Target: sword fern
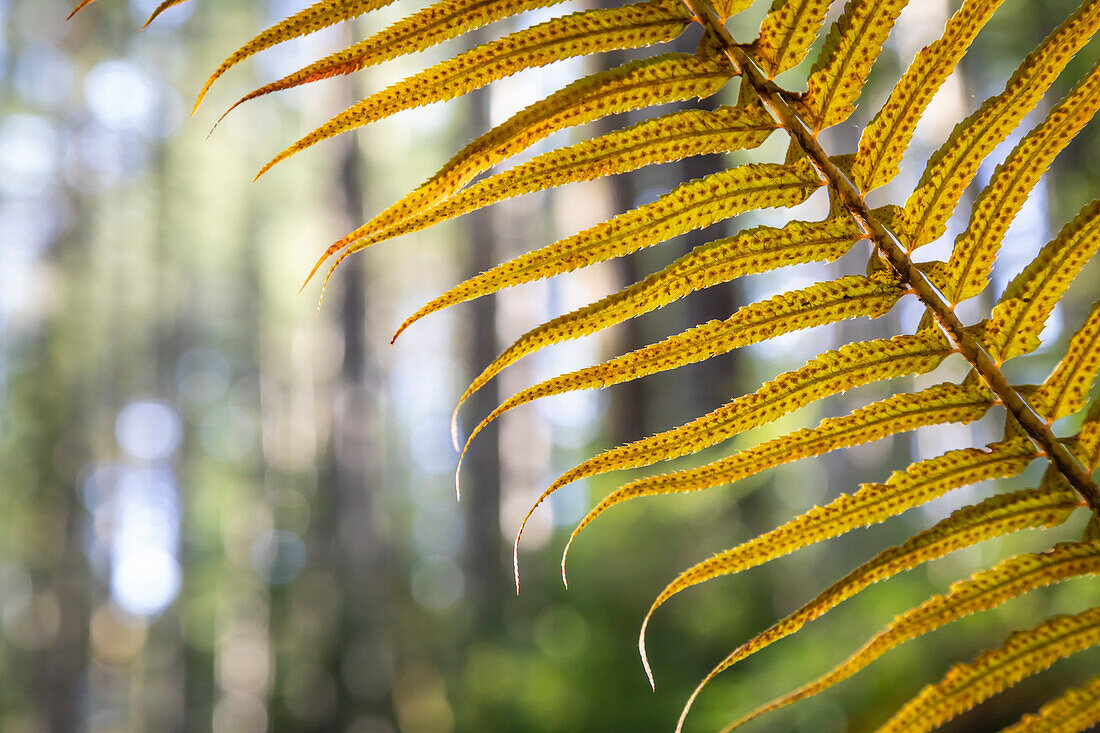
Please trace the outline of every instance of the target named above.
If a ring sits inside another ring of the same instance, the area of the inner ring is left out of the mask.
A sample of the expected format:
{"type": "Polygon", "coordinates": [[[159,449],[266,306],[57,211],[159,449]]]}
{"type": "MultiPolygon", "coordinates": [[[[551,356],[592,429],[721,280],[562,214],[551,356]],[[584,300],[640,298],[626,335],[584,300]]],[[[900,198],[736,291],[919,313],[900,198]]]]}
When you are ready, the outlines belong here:
{"type": "MultiPolygon", "coordinates": [[[[695,453],[831,395],[892,377],[933,373],[949,355],[960,354],[972,368],[966,379],[890,397],[687,470],[635,480],[612,492],[584,518],[570,540],[602,513],[627,500],[724,486],[777,466],[929,425],[975,421],[996,408],[1004,414],[1004,439],[983,447],[964,447],[917,463],[686,569],[661,592],[646,617],[639,644],[645,664],[644,628],[655,611],[680,591],[899,514],[963,485],[1018,474],[1036,460],[1048,467],[1038,487],[996,496],[963,509],[867,562],[725,658],[690,697],[687,707],[714,676],[879,581],[960,548],[1020,529],[1057,526],[1078,509],[1094,514],[1084,540],[1009,558],[903,614],[827,675],[742,717],[729,727],[818,692],[861,669],[898,644],[1039,587],[1100,571],[1099,491],[1093,476],[1100,460],[1100,401],[1087,402],[1100,365],[1100,300],[1071,339],[1060,363],[1039,387],[1015,384],[1003,365],[1035,350],[1047,318],[1100,246],[1100,199],[1086,205],[1005,289],[984,321],[963,324],[956,307],[985,291],[1006,230],[1045,171],[1100,108],[1099,63],[1026,134],[980,192],[946,262],[918,258],[918,250],[941,236],[991,150],[1015,132],[1073,58],[1100,29],[1100,0],[1084,0],[1017,68],[1003,88],[954,127],[905,201],[872,209],[866,196],[894,179],[923,112],[1004,0],[964,0],[937,40],[920,51],[863,133],[855,151],[827,151],[820,134],[850,117],[884,43],[908,0],[773,0],[755,39],[734,40],[724,21],[753,4],[752,0],[648,0],[565,14],[458,55],[358,102],[277,155],[261,173],[313,144],[415,106],[458,96],[502,77],[568,57],[653,45],[700,26],[703,37],[695,54],[657,54],[583,77],[519,112],[468,144],[426,182],[327,249],[317,263],[332,268],[362,249],[524,193],[698,155],[753,149],[775,134],[790,141],[786,160],[743,165],[683,183],[660,198],[557,242],[530,251],[450,289],[413,314],[397,332],[435,311],[516,285],[606,261],[759,208],[790,208],[825,188],[833,205],[827,219],[752,228],[699,247],[662,270],[606,298],[532,329],[475,378],[458,406],[510,364],[548,345],[600,331],[706,287],[804,262],[837,260],[862,241],[870,242],[867,271],[781,294],[614,359],[542,382],[509,398],[479,424],[469,439],[503,412],[546,396],[625,382],[814,325],[885,314],[904,298],[918,302],[925,315],[916,333],[841,345],[686,424],[597,455],[562,475],[538,500],[581,478],[695,453]],[[736,105],[653,115],[632,126],[548,152],[495,175],[474,179],[555,132],[621,112],[714,95],[737,78],[740,88],[736,105]],[[805,60],[830,11],[836,16],[806,79],[789,89],[775,79],[805,60]],[[1074,435],[1056,435],[1054,421],[1079,414],[1074,435]]],[[[1054,617],[955,668],[900,709],[882,730],[929,730],[1061,658],[1100,643],[1100,608],[1054,617]]],[[[240,102],[416,52],[526,10],[556,5],[563,0],[440,0],[369,38],[247,94],[240,102]]],[[[260,50],[383,7],[393,0],[322,0],[254,37],[218,67],[199,95],[229,69],[260,50]]],[[[1028,716],[1010,730],[1082,730],[1100,720],[1100,686],[1094,677],[1028,716]]],[[[168,0],[154,15],[184,0],[168,0]]]]}

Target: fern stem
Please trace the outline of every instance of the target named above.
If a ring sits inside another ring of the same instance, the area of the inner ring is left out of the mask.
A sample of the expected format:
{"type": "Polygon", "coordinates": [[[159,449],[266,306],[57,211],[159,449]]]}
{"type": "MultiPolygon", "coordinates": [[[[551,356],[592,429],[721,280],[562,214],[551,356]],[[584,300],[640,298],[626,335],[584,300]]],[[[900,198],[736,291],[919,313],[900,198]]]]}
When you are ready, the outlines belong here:
{"type": "Polygon", "coordinates": [[[1090,473],[1067,447],[1053,433],[1045,420],[1010,383],[983,345],[969,333],[945,298],[923,272],[913,266],[908,255],[895,236],[874,216],[857,187],[830,158],[815,135],[787,101],[790,94],[765,76],[763,72],[734,40],[725,26],[698,0],[681,0],[695,17],[720,43],[726,57],[745,83],[750,84],[762,103],[803,150],[826,183],[839,198],[898,276],[906,283],[932,314],[939,326],[1018,422],[1032,440],[1094,512],[1100,513],[1100,492],[1090,473]]]}

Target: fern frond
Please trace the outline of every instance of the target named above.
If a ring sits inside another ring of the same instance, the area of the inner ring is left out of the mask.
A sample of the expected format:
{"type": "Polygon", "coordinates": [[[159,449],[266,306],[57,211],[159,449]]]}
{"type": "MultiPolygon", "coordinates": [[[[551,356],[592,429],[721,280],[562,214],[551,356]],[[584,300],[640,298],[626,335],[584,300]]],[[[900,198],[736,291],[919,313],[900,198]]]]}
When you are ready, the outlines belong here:
{"type": "Polygon", "coordinates": [[[794,206],[806,200],[822,183],[816,172],[808,165],[749,164],[726,170],[683,184],[654,202],[641,206],[558,242],[526,253],[462,283],[434,299],[404,321],[394,335],[394,340],[414,322],[436,311],[517,285],[561,274],[631,253],[751,210],[794,206]]]}
{"type": "Polygon", "coordinates": [[[575,481],[616,470],[645,466],[702,450],[750,429],[770,423],[786,414],[828,396],[862,385],[895,377],[930,372],[951,353],[950,347],[933,331],[923,331],[916,335],[854,343],[820,355],[798,370],[786,373],[761,386],[756,392],[742,396],[703,416],[678,427],[604,452],[587,460],[559,477],[539,497],[527,514],[528,519],[537,506],[558,489],[575,481]]]}
{"type": "MultiPolygon", "coordinates": [[[[697,247],[661,271],[596,302],[543,324],[520,337],[478,375],[458,400],[455,412],[479,389],[503,369],[527,355],[549,345],[595,333],[627,320],[648,313],[692,292],[748,275],[766,272],[776,268],[814,261],[832,262],[844,255],[860,237],[858,226],[847,215],[820,222],[793,222],[782,228],[761,226],[697,247]]],[[[593,386],[606,386],[612,382],[600,381],[593,386]]]]}
{"type": "Polygon", "coordinates": [[[947,594],[935,596],[919,606],[901,615],[844,662],[816,680],[753,711],[725,729],[732,730],[763,714],[819,693],[857,673],[887,652],[902,644],[969,615],[990,609],[1041,587],[1072,579],[1100,574],[1100,547],[1090,543],[1062,543],[1043,553],[1022,555],[1007,559],[990,570],[979,572],[967,580],[954,583],[947,594]]]}
{"type": "Polygon", "coordinates": [[[544,22],[473,49],[423,71],[369,97],[343,111],[281,152],[261,169],[259,176],[281,161],[319,142],[383,119],[404,110],[454,98],[526,69],[541,67],[563,59],[606,51],[647,46],[670,40],[680,35],[690,22],[690,16],[679,0],[649,0],[617,8],[581,11],[544,22]]]}
{"type": "Polygon", "coordinates": [[[1041,386],[1035,398],[1036,403],[1041,406],[1043,413],[1051,423],[1060,418],[1076,413],[1085,405],[1092,385],[1100,368],[1100,300],[1093,307],[1083,326],[1071,337],[1065,355],[1053,372],[1041,386]]]}
{"type": "Polygon", "coordinates": [[[832,0],[774,0],[770,10],[761,25],[759,36],[750,48],[750,54],[770,79],[794,67],[805,58],[823,24],[832,0]]]}
{"type": "Polygon", "coordinates": [[[973,207],[969,227],[957,238],[948,266],[948,283],[943,293],[954,305],[980,293],[988,282],[993,264],[1009,226],[1029,196],[1032,189],[1057,156],[1100,108],[1100,64],[1096,64],[1089,75],[1028,134],[999,167],[973,207]]]}
{"type": "MultiPolygon", "coordinates": [[[[504,413],[535,400],[568,392],[605,387],[694,363],[748,345],[765,341],[781,334],[860,316],[877,317],[888,312],[904,293],[897,285],[881,279],[851,277],[830,283],[819,284],[744,306],[727,320],[710,322],[603,363],[543,381],[512,396],[492,411],[470,434],[460,456],[459,467],[472,442],[481,431],[504,413]]],[[[850,358],[840,358],[840,370],[857,371],[850,358]]],[[[737,412],[736,400],[720,410],[737,412]]],[[[753,404],[753,396],[740,398],[745,405],[753,404]]],[[[866,351],[872,352],[877,344],[871,342],[866,351]]],[[[806,380],[793,382],[806,388],[806,380]]],[[[776,383],[760,388],[765,392],[776,383]]]]}
{"type": "Polygon", "coordinates": [[[1042,707],[1037,714],[1027,714],[1016,724],[1003,730],[1002,733],[1080,733],[1100,722],[1100,674],[1090,679],[1085,685],[1067,691],[1042,707]]]}
{"type": "Polygon", "coordinates": [[[467,145],[426,182],[374,217],[364,225],[328,248],[310,273],[310,278],[325,260],[347,245],[406,219],[440,202],[477,176],[557,131],[591,122],[613,114],[697,97],[701,99],[714,95],[733,75],[733,71],[716,55],[668,54],[626,64],[587,76],[522,110],[467,145]]]}
{"type": "MultiPolygon", "coordinates": [[[[826,589],[814,599],[741,646],[715,667],[697,687],[685,705],[680,718],[681,727],[694,702],[704,687],[719,674],[735,664],[781,639],[794,634],[804,626],[873,584],[983,541],[1026,529],[1049,528],[1063,523],[1080,503],[1077,495],[1066,486],[1058,492],[1046,488],[1025,490],[991,497],[977,504],[960,508],[943,520],[907,540],[901,545],[888,548],[826,589]]],[[[738,726],[750,720],[748,716],[738,721],[738,726]]],[[[766,712],[761,708],[750,717],[766,712]]]]}
{"type": "Polygon", "coordinates": [[[938,683],[928,686],[880,729],[878,733],[922,733],[937,727],[1023,679],[1047,668],[1056,661],[1100,643],[1100,606],[1075,615],[1061,615],[1050,618],[1033,629],[1012,633],[1001,647],[983,653],[971,662],[957,665],[938,683]]]}
{"type": "Polygon", "coordinates": [[[398,236],[418,231],[506,199],[575,182],[595,180],[610,175],[632,171],[646,166],[670,162],[693,156],[752,149],[762,144],[778,125],[762,107],[754,106],[723,106],[715,110],[683,110],[635,124],[629,127],[542,154],[527,162],[481,181],[455,194],[435,207],[375,234],[352,243],[353,252],[398,236]]]}
{"type": "Polygon", "coordinates": [[[246,102],[268,94],[324,79],[353,73],[402,56],[425,50],[468,32],[527,11],[558,5],[566,0],[440,0],[434,4],[396,22],[387,28],[343,50],[336,52],[276,81],[260,87],[239,99],[229,111],[246,102]]]}
{"type": "MultiPolygon", "coordinates": [[[[557,489],[576,480],[696,453],[828,397],[894,377],[929,373],[954,353],[971,365],[967,380],[890,397],[686,470],[636,479],[609,493],[576,527],[564,549],[561,572],[573,540],[597,515],[631,498],[697,491],[738,481],[774,467],[929,425],[979,420],[996,404],[1007,410],[1003,440],[916,462],[881,483],[867,484],[681,572],[655,599],[641,626],[638,646],[648,676],[645,633],[654,612],[680,591],[903,513],[963,485],[1019,474],[1037,457],[1049,463],[1040,488],[987,499],[964,509],[865,563],[725,658],[692,693],[679,723],[702,688],[722,670],[796,631],[870,585],[954,551],[1019,529],[1057,525],[1084,503],[1096,514],[1100,499],[1092,473],[1100,459],[1100,399],[1092,402],[1078,435],[1060,439],[1051,426],[1084,407],[1100,366],[1100,302],[1096,305],[1043,385],[1014,385],[1001,368],[1004,361],[1036,349],[1045,321],[1100,246],[1100,199],[1086,206],[1009,285],[987,319],[967,328],[955,305],[984,291],[1009,226],[1056,157],[1100,109],[1099,64],[1013,150],[980,195],[948,261],[913,263],[910,252],[939,237],[987,155],[1021,125],[1073,58],[1100,31],[1100,0],[1078,0],[1075,11],[1024,60],[1001,91],[959,124],[931,159],[906,205],[870,209],[865,194],[895,178],[922,114],[1004,0],[959,0],[939,39],[919,52],[865,131],[856,152],[826,150],[819,132],[849,119],[906,0],[849,0],[839,9],[828,0],[774,0],[754,43],[737,43],[724,22],[754,0],[635,0],[563,15],[477,46],[363,99],[279,153],[256,176],[308,146],[409,109],[454,98],[521,71],[605,51],[647,47],[674,39],[695,21],[704,29],[696,54],[657,55],[581,78],[476,138],[419,187],[328,248],[313,270],[332,258],[329,274],[352,253],[523,194],[695,156],[755,148],[780,128],[790,139],[785,162],[740,165],[685,183],[656,200],[471,277],[414,312],[393,337],[429,313],[509,288],[620,257],[756,209],[796,206],[825,186],[832,204],[827,221],[756,228],[703,245],[652,276],[527,332],[488,365],[461,396],[459,406],[503,369],[548,345],[596,333],[705,287],[802,262],[839,260],[861,238],[874,245],[865,273],[786,292],[605,362],[543,381],[506,399],[474,428],[465,446],[502,413],[546,396],[616,384],[677,368],[796,330],[888,313],[904,295],[913,295],[925,310],[917,334],[848,344],[823,354],[690,422],[610,450],[580,463],[548,486],[523,520],[514,550],[534,509],[557,489]],[[737,106],[672,112],[540,155],[496,175],[480,176],[558,131],[628,111],[714,95],[735,75],[742,75],[737,106]],[[782,89],[772,79],[804,61],[831,8],[836,17],[801,93],[782,89]]],[[[735,725],[830,687],[909,639],[1047,584],[1100,572],[1100,518],[1092,517],[1082,542],[1005,560],[907,612],[825,676],[753,711],[735,725]]],[[[954,669],[904,707],[883,730],[926,730],[1059,659],[1100,641],[1099,607],[1074,617],[1057,617],[954,669]]],[[[250,92],[235,103],[406,56],[526,11],[554,6],[562,0],[430,0],[431,5],[344,49],[250,92]]],[[[259,51],[387,5],[393,0],[322,0],[251,39],[217,68],[198,95],[200,103],[218,77],[259,51]]],[[[1013,728],[1079,727],[1100,717],[1096,679],[1013,728]]],[[[162,0],[149,19],[186,0],[162,0]]]]}
{"type": "Polygon", "coordinates": [[[852,179],[860,190],[866,192],[886,184],[899,173],[899,165],[910,142],[917,124],[933,97],[954,70],[977,34],[1004,0],[966,0],[948,22],[941,38],[922,49],[893,89],[887,101],[863,132],[852,171],[852,179]]]}
{"type": "Polygon", "coordinates": [[[1100,26],[1100,1],[1087,0],[1033,52],[1029,54],[1013,74],[1002,93],[985,101],[979,110],[957,125],[950,137],[931,158],[919,184],[905,204],[902,231],[895,232],[911,250],[935,240],[941,235],[963,192],[973,179],[982,161],[1020,122],[1038,103],[1046,91],[1076,52],[1088,42],[1100,26]]]}
{"type": "Polygon", "coordinates": [[[697,468],[635,480],[612,492],[586,515],[572,533],[573,538],[600,514],[613,506],[635,498],[696,491],[736,482],[777,466],[810,457],[819,456],[838,449],[867,443],[924,426],[952,423],[968,423],[983,417],[993,404],[993,395],[982,385],[944,383],[916,393],[896,395],[859,409],[845,416],[824,419],[814,429],[804,429],[773,439],[697,468]]]}
{"type": "Polygon", "coordinates": [[[1100,247],[1100,198],[1084,207],[1077,217],[1066,225],[1054,239],[1042,248],[1037,256],[1006,288],[984,330],[985,343],[991,354],[1002,361],[1032,351],[1040,345],[1039,336],[1051,312],[1082,268],[1100,247]]]}
{"type": "Polygon", "coordinates": [[[308,35],[341,22],[355,18],[391,4],[395,0],[319,0],[308,7],[263,31],[241,47],[221,63],[204,84],[197,97],[192,113],[196,111],[215,81],[236,65],[262,51],[292,39],[308,35]]]}
{"type": "Polygon", "coordinates": [[[840,18],[835,22],[825,40],[823,49],[810,74],[804,98],[799,104],[814,132],[842,122],[850,116],[872,66],[902,9],[908,4],[908,0],[849,0],[840,18]]]}
{"type": "Polygon", "coordinates": [[[1028,439],[1019,439],[991,444],[984,449],[971,448],[952,451],[935,458],[914,463],[904,471],[895,472],[886,483],[863,485],[854,495],[843,494],[824,507],[816,507],[781,526],[703,561],[683,572],[660,593],[645,616],[639,638],[639,647],[647,673],[652,681],[645,650],[644,633],[653,614],[673,596],[684,590],[717,577],[739,573],[818,542],[835,537],[857,528],[876,524],[960,487],[993,478],[1002,478],[1019,474],[1038,456],[1034,446],[1028,439]]]}

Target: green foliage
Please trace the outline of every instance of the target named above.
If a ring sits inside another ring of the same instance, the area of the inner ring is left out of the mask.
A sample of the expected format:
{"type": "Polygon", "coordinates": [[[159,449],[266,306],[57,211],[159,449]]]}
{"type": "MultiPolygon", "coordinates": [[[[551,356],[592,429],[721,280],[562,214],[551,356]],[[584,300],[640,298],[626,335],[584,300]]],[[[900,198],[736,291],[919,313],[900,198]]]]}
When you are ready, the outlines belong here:
{"type": "MultiPolygon", "coordinates": [[[[704,36],[695,54],[659,54],[586,76],[518,113],[471,142],[425,183],[328,249],[317,266],[387,240],[528,192],[693,156],[756,148],[778,130],[789,137],[791,151],[783,162],[742,165],[687,182],[656,200],[498,266],[449,290],[413,314],[398,330],[435,311],[516,285],[604,262],[756,209],[793,207],[824,187],[833,205],[827,220],[751,229],[703,246],[635,285],[526,333],[474,380],[460,404],[506,367],[547,345],[601,331],[702,288],[802,262],[837,260],[863,239],[872,245],[866,273],[792,290],[594,367],[552,378],[504,401],[469,437],[505,411],[545,396],[621,383],[816,325],[884,314],[903,298],[918,301],[925,317],[916,333],[843,345],[686,424],[595,456],[561,476],[538,500],[579,479],[699,452],[832,395],[893,377],[934,372],[950,354],[961,354],[973,369],[964,381],[896,395],[689,470],[637,480],[612,492],[582,521],[570,541],[599,514],[628,499],[700,490],[732,483],[779,465],[930,425],[969,422],[1003,408],[1006,437],[985,447],[964,447],[919,462],[687,569],[661,592],[644,621],[673,595],[712,578],[732,574],[914,508],[963,485],[1019,474],[1034,460],[1046,461],[1047,473],[1036,489],[1001,494],[964,509],[862,565],[802,608],[734,651],[705,678],[687,705],[716,674],[799,628],[874,583],[968,545],[1013,531],[1061,524],[1077,508],[1100,511],[1100,493],[1092,476],[1100,459],[1100,401],[1087,410],[1077,435],[1057,436],[1054,421],[1083,412],[1100,363],[1100,304],[1072,338],[1061,362],[1039,388],[1011,383],[1002,364],[1035,351],[1050,314],[1100,246],[1100,200],[1087,204],[1009,285],[985,320],[967,327],[955,307],[984,292],[1009,225],[1045,171],[1100,108],[1100,66],[1094,68],[1019,143],[982,190],[947,262],[913,260],[913,252],[941,236],[988,155],[1014,132],[1100,27],[1100,0],[1086,0],[1020,64],[1003,89],[955,126],[904,203],[871,210],[865,196],[894,179],[923,113],[1002,0],[964,0],[939,39],[919,53],[864,131],[855,154],[828,154],[819,133],[848,119],[895,21],[907,4],[904,0],[849,0],[842,9],[825,0],[774,0],[755,40],[735,42],[723,21],[753,4],[727,0],[714,9],[699,0],[653,0],[561,16],[477,47],[358,102],[279,154],[261,172],[315,143],[412,107],[461,95],[502,77],[564,58],[656,44],[699,24],[704,36]],[[736,77],[741,87],[737,106],[673,112],[548,153],[471,184],[477,177],[557,131],[623,112],[714,95],[736,77]],[[801,90],[781,88],[773,79],[807,57],[830,9],[839,11],[801,90]]],[[[1096,531],[1081,541],[1007,559],[903,614],[846,661],[816,681],[758,709],[729,727],[825,689],[907,640],[1040,587],[1099,571],[1096,531]]],[[[1051,663],[1100,642],[1100,609],[1053,617],[954,669],[903,707],[883,730],[930,730],[1051,663]]],[[[402,56],[554,0],[442,0],[369,38],[244,96],[245,100],[402,56]]],[[[322,0],[248,42],[217,69],[201,94],[225,71],[260,50],[384,6],[388,1],[322,0]]],[[[1100,720],[1100,689],[1095,678],[1023,719],[1013,730],[1081,730],[1100,720]]]]}

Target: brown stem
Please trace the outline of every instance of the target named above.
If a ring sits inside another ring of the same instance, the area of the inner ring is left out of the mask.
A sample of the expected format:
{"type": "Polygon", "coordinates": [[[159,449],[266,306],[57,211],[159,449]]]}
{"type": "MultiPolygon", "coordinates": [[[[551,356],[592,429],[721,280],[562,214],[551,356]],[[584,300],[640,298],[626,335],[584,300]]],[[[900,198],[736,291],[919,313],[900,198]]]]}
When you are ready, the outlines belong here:
{"type": "Polygon", "coordinates": [[[1100,512],[1100,492],[1090,473],[1073,454],[1052,432],[1046,421],[1010,383],[983,345],[968,332],[948,302],[923,272],[913,266],[904,248],[893,234],[873,215],[859,190],[848,177],[829,157],[814,134],[786,100],[790,94],[768,79],[756,64],[733,39],[726,28],[697,0],[682,0],[700,23],[719,40],[729,63],[741,74],[742,84],[750,84],[763,104],[799,145],[823,178],[901,279],[905,281],[934,317],[940,327],[1031,438],[1093,511],[1100,512]]]}

